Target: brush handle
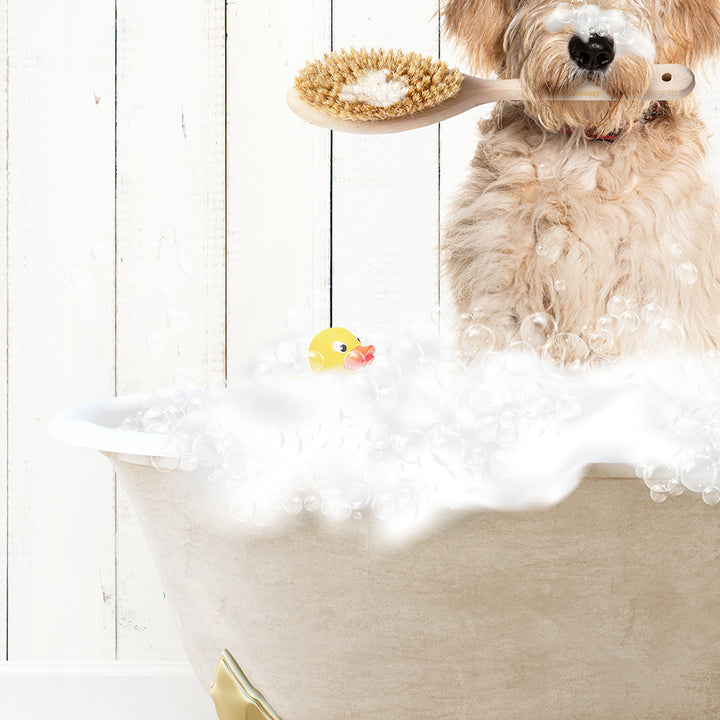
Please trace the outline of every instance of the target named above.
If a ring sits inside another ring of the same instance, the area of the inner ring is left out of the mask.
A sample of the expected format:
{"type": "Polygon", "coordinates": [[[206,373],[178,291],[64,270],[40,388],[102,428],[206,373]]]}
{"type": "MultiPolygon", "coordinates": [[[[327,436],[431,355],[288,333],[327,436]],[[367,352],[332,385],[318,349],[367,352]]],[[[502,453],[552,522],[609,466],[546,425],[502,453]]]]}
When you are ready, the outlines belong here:
{"type": "MultiPolygon", "coordinates": [[[[287,94],[289,108],[302,119],[311,124],[328,129],[357,134],[385,134],[406,131],[435,124],[483,104],[500,101],[523,101],[521,85],[519,79],[501,80],[491,80],[464,75],[460,89],[456,95],[435,106],[406,116],[383,120],[347,120],[317,109],[301,99],[293,86],[287,94]]],[[[648,92],[641,99],[646,101],[679,100],[691,93],[695,85],[694,73],[684,66],[675,64],[659,64],[653,66],[648,92]]],[[[569,97],[556,99],[603,101],[613,100],[610,96],[598,86],[588,84],[580,88],[569,97]]]]}

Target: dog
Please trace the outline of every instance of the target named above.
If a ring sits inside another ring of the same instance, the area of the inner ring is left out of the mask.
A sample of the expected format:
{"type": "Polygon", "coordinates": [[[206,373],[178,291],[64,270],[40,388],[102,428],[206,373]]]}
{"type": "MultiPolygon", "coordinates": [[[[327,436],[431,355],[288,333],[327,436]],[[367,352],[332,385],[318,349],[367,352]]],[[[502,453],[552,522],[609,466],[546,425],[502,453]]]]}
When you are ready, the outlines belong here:
{"type": "Polygon", "coordinates": [[[672,102],[638,101],[647,91],[652,63],[679,63],[693,68],[720,53],[720,2],[708,0],[601,0],[561,3],[544,0],[445,0],[441,9],[445,32],[467,54],[472,70],[521,80],[524,101],[498,103],[480,126],[480,140],[465,183],[451,206],[444,235],[442,263],[458,316],[457,337],[466,355],[472,356],[488,349],[533,345],[537,350],[554,337],[562,341],[549,354],[562,362],[597,358],[610,360],[647,350],[716,353],[720,344],[720,250],[718,202],[705,175],[706,131],[692,98],[672,102]],[[613,100],[584,102],[560,99],[587,82],[605,89],[613,100]]]}

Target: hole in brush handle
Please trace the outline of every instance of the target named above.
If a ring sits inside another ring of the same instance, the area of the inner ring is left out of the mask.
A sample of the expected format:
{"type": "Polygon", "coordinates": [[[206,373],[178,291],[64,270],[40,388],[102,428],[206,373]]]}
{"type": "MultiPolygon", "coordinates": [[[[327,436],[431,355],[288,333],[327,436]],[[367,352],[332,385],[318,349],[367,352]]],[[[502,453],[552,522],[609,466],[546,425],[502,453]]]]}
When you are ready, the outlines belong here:
{"type": "Polygon", "coordinates": [[[672,81],[673,77],[671,73],[667,72],[663,74],[661,78],[663,82],[668,82],[672,81]]]}

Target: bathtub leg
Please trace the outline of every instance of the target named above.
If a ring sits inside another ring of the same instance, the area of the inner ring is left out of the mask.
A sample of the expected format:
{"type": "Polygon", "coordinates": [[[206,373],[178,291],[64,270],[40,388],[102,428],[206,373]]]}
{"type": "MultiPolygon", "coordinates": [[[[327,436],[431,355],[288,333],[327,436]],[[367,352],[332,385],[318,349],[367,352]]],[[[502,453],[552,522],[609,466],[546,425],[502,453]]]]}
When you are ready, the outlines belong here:
{"type": "Polygon", "coordinates": [[[218,662],[214,682],[211,688],[211,693],[219,720],[280,720],[264,698],[250,683],[237,664],[229,651],[225,650],[218,662]]]}

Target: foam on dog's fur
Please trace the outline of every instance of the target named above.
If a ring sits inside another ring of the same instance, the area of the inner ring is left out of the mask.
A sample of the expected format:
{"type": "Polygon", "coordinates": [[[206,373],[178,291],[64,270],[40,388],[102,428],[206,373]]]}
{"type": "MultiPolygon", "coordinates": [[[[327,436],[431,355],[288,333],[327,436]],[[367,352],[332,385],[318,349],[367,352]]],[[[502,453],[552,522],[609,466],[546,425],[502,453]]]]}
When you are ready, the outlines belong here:
{"type": "Polygon", "coordinates": [[[648,33],[641,31],[630,22],[620,10],[605,10],[593,4],[576,6],[563,4],[550,14],[545,21],[545,27],[550,32],[555,32],[567,26],[571,27],[574,33],[587,43],[591,35],[613,38],[615,54],[631,53],[639,56],[649,62],[653,62],[655,57],[655,46],[648,33]]]}

